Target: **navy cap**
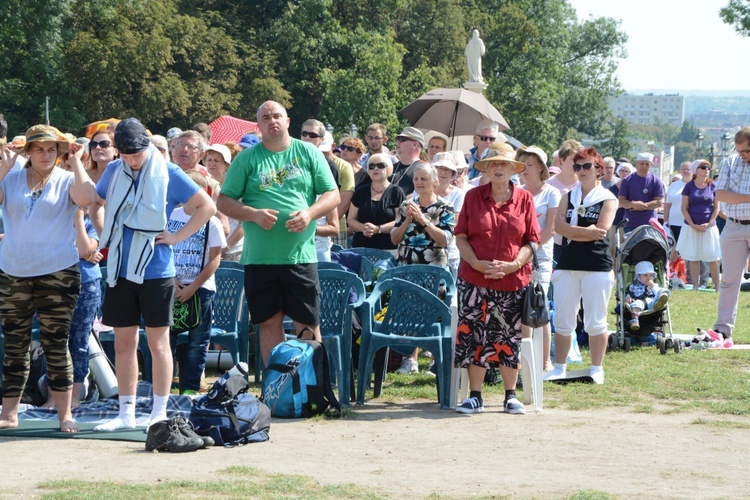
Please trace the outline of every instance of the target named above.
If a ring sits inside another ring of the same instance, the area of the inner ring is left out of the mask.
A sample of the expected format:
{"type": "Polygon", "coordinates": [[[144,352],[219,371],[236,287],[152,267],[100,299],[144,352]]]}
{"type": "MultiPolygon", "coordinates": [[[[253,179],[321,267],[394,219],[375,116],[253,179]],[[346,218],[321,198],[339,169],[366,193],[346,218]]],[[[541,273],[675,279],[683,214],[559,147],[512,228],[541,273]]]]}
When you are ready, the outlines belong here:
{"type": "Polygon", "coordinates": [[[143,124],[135,118],[127,118],[119,123],[115,130],[114,137],[115,145],[120,154],[134,154],[147,149],[150,144],[147,131],[143,124]]]}

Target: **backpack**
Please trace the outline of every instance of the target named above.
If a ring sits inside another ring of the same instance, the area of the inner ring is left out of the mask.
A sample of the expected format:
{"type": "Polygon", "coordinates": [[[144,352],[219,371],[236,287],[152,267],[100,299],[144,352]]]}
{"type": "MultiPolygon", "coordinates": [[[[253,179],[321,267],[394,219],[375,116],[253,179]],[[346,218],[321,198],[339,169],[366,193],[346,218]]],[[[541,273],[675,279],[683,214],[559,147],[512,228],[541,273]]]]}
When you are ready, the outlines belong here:
{"type": "Polygon", "coordinates": [[[268,365],[264,372],[262,382],[262,399],[269,407],[273,417],[293,418],[308,417],[325,413],[329,406],[340,411],[340,405],[332,390],[327,353],[323,344],[314,340],[297,338],[286,341],[276,346],[270,353],[268,365]]]}
{"type": "Polygon", "coordinates": [[[189,420],[194,427],[196,433],[202,436],[210,436],[217,446],[233,447],[234,445],[268,441],[271,421],[271,413],[268,407],[255,397],[247,393],[248,384],[242,375],[234,375],[227,378],[223,377],[218,379],[208,394],[194,400],[190,413],[189,420]]]}

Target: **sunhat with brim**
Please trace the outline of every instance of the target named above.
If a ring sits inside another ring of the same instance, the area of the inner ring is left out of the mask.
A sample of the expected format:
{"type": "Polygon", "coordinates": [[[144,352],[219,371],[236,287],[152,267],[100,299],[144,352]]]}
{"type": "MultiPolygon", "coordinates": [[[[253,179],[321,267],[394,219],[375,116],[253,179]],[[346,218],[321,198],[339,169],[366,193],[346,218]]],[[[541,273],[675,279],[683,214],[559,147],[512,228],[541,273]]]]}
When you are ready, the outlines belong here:
{"type": "Polygon", "coordinates": [[[458,168],[457,164],[456,159],[452,153],[446,152],[440,152],[435,155],[432,163],[434,167],[444,167],[449,169],[457,173],[458,168]]]}
{"type": "Polygon", "coordinates": [[[488,150],[486,156],[482,159],[474,162],[473,167],[480,172],[486,172],[487,169],[490,163],[502,161],[512,164],[515,173],[522,173],[525,169],[525,164],[515,160],[515,152],[509,144],[505,143],[498,144],[493,143],[488,150]]]}
{"type": "Polygon", "coordinates": [[[69,143],[57,128],[47,125],[35,125],[28,129],[25,134],[26,142],[24,148],[27,152],[33,142],[57,142],[57,156],[61,156],[67,152],[69,148],[69,143]]]}
{"type": "Polygon", "coordinates": [[[224,161],[227,165],[231,164],[231,153],[229,149],[225,146],[221,144],[214,144],[207,148],[206,152],[213,151],[219,153],[222,157],[224,161]]]}
{"type": "Polygon", "coordinates": [[[24,147],[26,143],[26,137],[22,135],[20,135],[14,137],[11,143],[11,146],[15,148],[24,148],[24,147]]]}
{"type": "Polygon", "coordinates": [[[547,180],[550,176],[550,172],[547,166],[547,160],[548,158],[546,154],[540,147],[536,146],[520,146],[516,152],[516,158],[518,159],[520,155],[524,154],[528,155],[532,155],[538,158],[543,167],[543,169],[540,174],[541,176],[541,180],[547,180]]]}

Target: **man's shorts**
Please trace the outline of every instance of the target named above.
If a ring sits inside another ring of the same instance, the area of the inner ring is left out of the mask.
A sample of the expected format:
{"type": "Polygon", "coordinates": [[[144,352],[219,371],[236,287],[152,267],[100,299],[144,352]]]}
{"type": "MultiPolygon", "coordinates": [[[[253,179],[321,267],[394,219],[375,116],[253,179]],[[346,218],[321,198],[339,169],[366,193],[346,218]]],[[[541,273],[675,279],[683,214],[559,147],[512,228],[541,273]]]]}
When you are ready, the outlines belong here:
{"type": "Polygon", "coordinates": [[[113,327],[127,327],[140,325],[142,316],[146,327],[158,327],[171,326],[173,322],[174,278],[163,278],[146,280],[141,284],[137,284],[124,278],[119,277],[115,286],[106,288],[102,312],[102,322],[106,325],[113,327]]]}
{"type": "Polygon", "coordinates": [[[268,320],[280,311],[295,321],[305,325],[315,326],[319,325],[320,297],[320,291],[317,262],[309,264],[283,265],[245,265],[245,291],[247,298],[251,321],[257,324],[268,320]]]}

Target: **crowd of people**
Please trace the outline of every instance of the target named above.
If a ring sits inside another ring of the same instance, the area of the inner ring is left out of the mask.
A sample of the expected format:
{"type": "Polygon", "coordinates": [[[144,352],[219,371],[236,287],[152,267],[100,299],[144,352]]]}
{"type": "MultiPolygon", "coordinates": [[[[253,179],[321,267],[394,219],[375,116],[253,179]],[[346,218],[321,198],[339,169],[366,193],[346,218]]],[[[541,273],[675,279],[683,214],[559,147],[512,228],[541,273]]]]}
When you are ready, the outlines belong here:
{"type": "MultiPolygon", "coordinates": [[[[20,399],[28,374],[32,319],[36,316],[47,361],[51,406],[57,406],[61,431],[77,432],[72,410],[80,403],[81,387],[88,372],[87,340],[101,300],[102,281],[107,282],[101,321],[114,329],[120,411],[118,417],[97,427],[100,432],[134,427],[139,329],[144,324],[153,364],[153,408],[149,423],[164,420],[173,378],[176,335],[171,331],[173,304],[199,298],[201,322],[188,330],[187,354],[180,364],[179,389],[182,394],[198,394],[205,365],[215,291],[214,274],[222,259],[245,265],[245,290],[253,323],[258,324],[262,359],[284,338],[283,317],[292,318],[296,331],[320,340],[320,294],[316,262],[330,260],[332,244],[390,251],[398,265],[424,264],[442,267],[456,278],[459,306],[454,366],[468,369],[470,394],[456,410],[472,414],[483,410],[482,387],[487,369],[498,367],[505,387],[504,410],[512,414],[526,413],[516,394],[521,339],[533,333],[520,322],[522,298],[532,278],[531,254],[537,254],[539,282],[554,300],[555,360],[551,360],[551,326],[543,328],[545,380],[563,379],[580,308],[591,351],[590,378],[604,384],[608,305],[614,281],[612,242],[614,228],[622,222],[624,234],[657,220],[664,205],[663,224],[676,241],[670,260],[686,260],[694,291],[700,289],[703,263],[720,293],[715,330],[729,338],[734,327],[739,288],[750,252],[750,127],[744,127],[734,136],[737,153],[726,160],[715,182],[706,159],[684,163],[668,188],[653,172],[653,155],[638,153],[634,167],[627,158],[602,158],[595,149],[567,139],[550,157],[538,146],[510,147],[496,122],[479,122],[469,152],[448,151],[448,138],[437,134],[427,142],[421,130],[405,126],[389,150],[386,126],[370,123],[362,139],[345,136],[336,141],[318,119],[302,123],[299,140],[292,137],[285,107],[269,100],[257,109],[258,131],[244,136],[237,143],[213,144],[210,127],[199,123],[193,130],[169,129],[164,136],[153,135],[135,118],[104,124],[79,139],[46,125],[35,125],[9,143],[0,118],[0,197],[4,226],[0,247],[0,311],[5,347],[1,428],[17,426],[20,399]],[[721,236],[716,221],[727,220],[721,236]]],[[[632,328],[637,329],[639,313],[656,303],[662,308],[669,295],[654,282],[654,268],[642,263],[627,296],[632,328]]],[[[401,373],[417,372],[416,351],[403,362],[401,373]]]]}

